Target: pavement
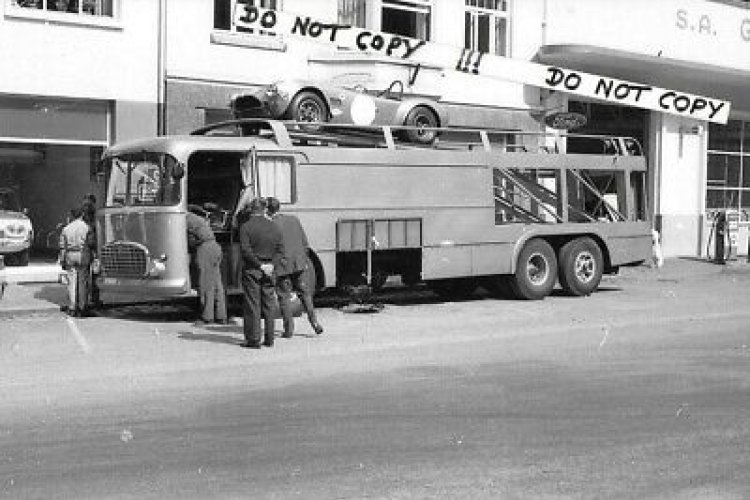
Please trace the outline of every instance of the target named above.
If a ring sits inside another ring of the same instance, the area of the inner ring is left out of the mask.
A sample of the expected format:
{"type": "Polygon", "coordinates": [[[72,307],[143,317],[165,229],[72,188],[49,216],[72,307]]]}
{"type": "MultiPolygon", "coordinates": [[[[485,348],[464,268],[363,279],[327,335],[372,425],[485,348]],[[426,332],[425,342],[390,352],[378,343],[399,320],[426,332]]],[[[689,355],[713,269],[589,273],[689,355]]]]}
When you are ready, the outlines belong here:
{"type": "MultiPolygon", "coordinates": [[[[33,262],[27,267],[6,267],[0,270],[0,318],[30,315],[56,313],[60,311],[60,306],[67,303],[67,291],[60,278],[63,271],[58,264],[46,262],[33,262]]],[[[665,281],[677,279],[687,276],[750,272],[750,264],[744,256],[723,265],[718,265],[704,259],[694,258],[668,258],[660,269],[647,265],[631,268],[622,268],[619,275],[613,277],[605,276],[604,280],[632,279],[639,280],[658,280],[665,281]]],[[[117,302],[120,306],[130,303],[119,299],[108,298],[103,297],[105,303],[117,302]]]]}
{"type": "Polygon", "coordinates": [[[28,266],[20,267],[6,266],[0,270],[0,317],[22,314],[30,314],[54,311],[59,311],[60,306],[66,302],[66,289],[62,283],[60,278],[64,271],[58,264],[46,262],[32,262],[28,266]]]}

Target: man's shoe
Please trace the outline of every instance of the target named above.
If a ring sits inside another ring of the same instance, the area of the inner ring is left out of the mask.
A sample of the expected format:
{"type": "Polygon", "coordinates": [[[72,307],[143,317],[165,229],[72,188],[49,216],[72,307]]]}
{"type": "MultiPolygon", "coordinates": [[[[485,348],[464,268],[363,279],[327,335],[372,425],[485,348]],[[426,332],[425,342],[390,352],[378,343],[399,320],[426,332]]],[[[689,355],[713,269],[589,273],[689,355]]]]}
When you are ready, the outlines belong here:
{"type": "Polygon", "coordinates": [[[323,333],[324,329],[323,328],[319,323],[316,323],[312,325],[312,326],[315,332],[315,333],[319,335],[323,333]]]}
{"type": "Polygon", "coordinates": [[[224,325],[228,324],[227,320],[225,319],[218,319],[220,320],[216,320],[214,323],[218,325],[224,325]]]}
{"type": "Polygon", "coordinates": [[[272,347],[274,346],[274,342],[272,341],[264,341],[263,344],[263,346],[268,347],[272,347]]]}
{"type": "Polygon", "coordinates": [[[293,337],[293,333],[291,332],[286,332],[281,335],[283,339],[284,338],[291,338],[293,337]]]}
{"type": "Polygon", "coordinates": [[[208,323],[202,319],[197,319],[193,324],[194,327],[205,327],[208,323]]]}
{"type": "Polygon", "coordinates": [[[245,342],[239,345],[242,346],[240,347],[251,349],[259,349],[261,348],[260,344],[256,343],[253,343],[245,342]]]}

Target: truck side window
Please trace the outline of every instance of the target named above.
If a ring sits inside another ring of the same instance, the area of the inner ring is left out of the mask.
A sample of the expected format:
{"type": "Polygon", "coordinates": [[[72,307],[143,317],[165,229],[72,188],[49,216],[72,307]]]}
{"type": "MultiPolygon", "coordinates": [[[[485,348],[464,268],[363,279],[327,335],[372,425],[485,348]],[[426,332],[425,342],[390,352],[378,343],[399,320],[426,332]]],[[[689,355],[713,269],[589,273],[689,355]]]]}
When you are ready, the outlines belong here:
{"type": "Polygon", "coordinates": [[[257,165],[258,171],[259,191],[261,196],[265,197],[270,196],[276,197],[280,202],[288,204],[296,201],[295,182],[294,178],[295,172],[295,160],[293,156],[259,156],[257,165]]]}

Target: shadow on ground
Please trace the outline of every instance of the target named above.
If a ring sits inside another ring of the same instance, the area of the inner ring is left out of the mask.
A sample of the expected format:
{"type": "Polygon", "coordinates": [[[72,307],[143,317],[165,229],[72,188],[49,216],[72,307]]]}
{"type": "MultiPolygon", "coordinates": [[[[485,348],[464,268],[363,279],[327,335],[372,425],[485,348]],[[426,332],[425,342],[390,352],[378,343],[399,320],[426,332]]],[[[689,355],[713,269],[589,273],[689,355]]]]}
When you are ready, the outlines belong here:
{"type": "Polygon", "coordinates": [[[216,332],[213,328],[207,331],[199,332],[201,333],[182,330],[177,332],[179,339],[191,341],[200,341],[225,344],[234,345],[240,345],[244,340],[241,334],[241,327],[235,332],[239,327],[231,327],[233,328],[232,332],[238,333],[240,336],[235,335],[231,336],[216,332]]]}
{"type": "MultiPolygon", "coordinates": [[[[43,287],[34,293],[33,296],[36,299],[49,302],[60,306],[67,303],[67,289],[62,285],[48,285],[43,287]]],[[[18,286],[24,286],[23,284],[18,286]]]]}

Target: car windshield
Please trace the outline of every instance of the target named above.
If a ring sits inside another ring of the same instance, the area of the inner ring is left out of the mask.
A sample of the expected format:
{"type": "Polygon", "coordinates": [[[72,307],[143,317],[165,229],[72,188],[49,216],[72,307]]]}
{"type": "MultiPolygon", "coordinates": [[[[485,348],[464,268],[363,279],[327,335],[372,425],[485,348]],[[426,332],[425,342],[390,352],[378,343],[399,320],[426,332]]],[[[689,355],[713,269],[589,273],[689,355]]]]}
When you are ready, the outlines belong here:
{"type": "Polygon", "coordinates": [[[329,80],[328,84],[335,86],[352,89],[359,86],[366,88],[371,88],[374,84],[374,76],[370,73],[344,73],[333,77],[329,80]]]}
{"type": "Polygon", "coordinates": [[[158,153],[141,152],[108,158],[105,167],[107,182],[106,205],[110,207],[135,206],[166,206],[178,204],[180,198],[180,175],[175,175],[176,171],[177,161],[169,155],[158,153]]]}
{"type": "Polygon", "coordinates": [[[16,192],[11,190],[9,191],[0,191],[0,210],[5,211],[13,211],[20,212],[20,206],[16,192]]]}

